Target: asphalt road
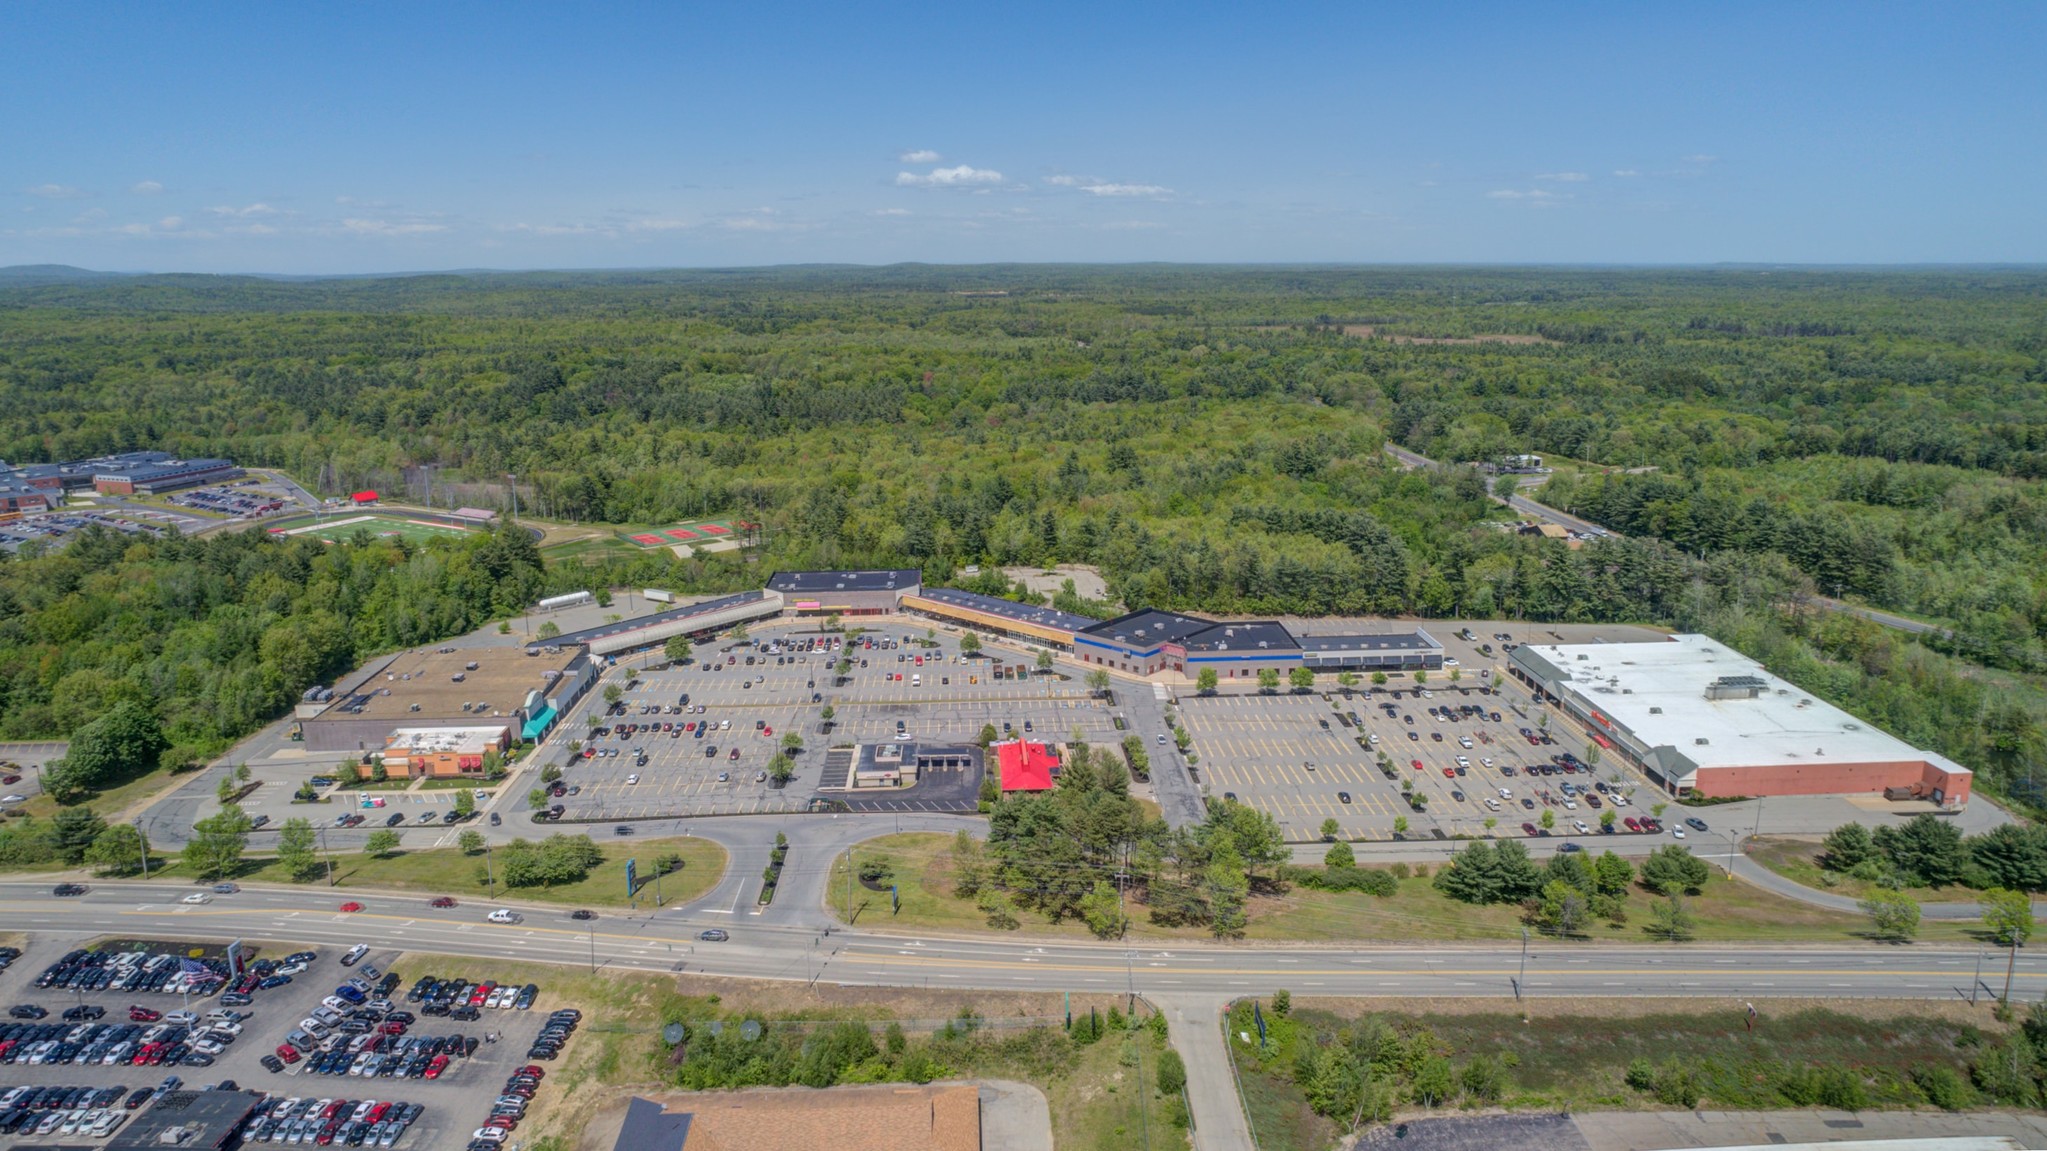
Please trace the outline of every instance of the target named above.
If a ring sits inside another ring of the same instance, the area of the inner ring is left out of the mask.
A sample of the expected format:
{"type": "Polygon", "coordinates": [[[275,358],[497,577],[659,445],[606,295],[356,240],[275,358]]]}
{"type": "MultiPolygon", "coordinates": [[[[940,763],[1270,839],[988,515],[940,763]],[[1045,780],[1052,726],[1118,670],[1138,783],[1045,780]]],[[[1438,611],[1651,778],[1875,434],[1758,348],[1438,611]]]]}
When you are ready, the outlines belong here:
{"type": "MultiPolygon", "coordinates": [[[[84,897],[52,899],[47,884],[0,883],[0,918],[18,929],[70,935],[116,932],[164,937],[251,937],[324,944],[373,943],[380,946],[571,963],[585,960],[593,941],[605,966],[644,970],[685,969],[719,976],[828,979],[834,983],[996,989],[1131,991],[1150,996],[1241,996],[1287,987],[1301,994],[1351,996],[1513,996],[1521,970],[1520,946],[1372,947],[1145,946],[899,935],[841,928],[826,936],[801,915],[784,921],[733,915],[714,893],[692,906],[639,914],[607,913],[586,927],[573,924],[559,905],[501,904],[524,911],[526,922],[510,927],[487,924],[481,905],[432,910],[427,896],[347,892],[365,911],[339,913],[340,898],[317,888],[249,888],[202,905],[181,905],[178,888],[100,882],[84,897]],[[713,926],[732,931],[731,943],[697,943],[697,932],[713,926]]],[[[1941,999],[1967,996],[1979,951],[1918,945],[1902,947],[1656,946],[1561,945],[1537,940],[1528,952],[1524,992],[1532,996],[1861,997],[1941,999]]],[[[2019,999],[2036,999],[2047,987],[2047,959],[2024,953],[2014,975],[2019,999]]]]}

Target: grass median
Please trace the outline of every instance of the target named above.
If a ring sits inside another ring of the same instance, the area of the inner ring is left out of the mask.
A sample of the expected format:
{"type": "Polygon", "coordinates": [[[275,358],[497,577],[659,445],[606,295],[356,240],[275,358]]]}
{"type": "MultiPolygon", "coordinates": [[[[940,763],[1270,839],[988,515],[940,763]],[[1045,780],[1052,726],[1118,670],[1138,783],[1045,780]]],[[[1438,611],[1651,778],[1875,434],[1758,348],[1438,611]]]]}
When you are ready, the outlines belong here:
{"type": "MultiPolygon", "coordinates": [[[[870,929],[1001,935],[1027,934],[1076,939],[1092,938],[1084,925],[1074,919],[1055,924],[1037,912],[1017,909],[1017,931],[994,930],[974,901],[953,895],[949,836],[937,833],[902,833],[869,840],[834,860],[827,897],[830,910],[842,920],[870,929]],[[862,883],[858,869],[878,862],[886,865],[887,879],[862,883]],[[900,898],[900,908],[892,911],[891,884],[900,898]]],[[[1519,940],[1524,925],[1522,908],[1514,904],[1476,906],[1452,900],[1433,887],[1431,868],[1427,874],[1406,873],[1390,897],[1314,890],[1300,885],[1251,897],[1245,939],[1267,942],[1337,942],[1426,940],[1452,942],[1519,940]]],[[[1871,928],[1866,917],[1814,908],[1716,873],[1687,905],[1697,922],[1695,937],[1699,942],[1860,942],[1871,928]]],[[[1614,927],[1602,922],[1585,929],[1588,942],[1648,943],[1644,929],[1654,897],[1637,888],[1627,902],[1629,921],[1614,927]]],[[[1211,938],[1203,927],[1162,927],[1148,922],[1142,903],[1132,901],[1130,938],[1185,941],[1211,938]]],[[[1926,920],[1918,937],[1929,942],[1978,942],[1975,924],[1926,920]]]]}
{"type": "MultiPolygon", "coordinates": [[[[494,887],[497,898],[593,907],[627,906],[625,872],[627,859],[638,859],[639,902],[646,906],[655,896],[654,861],[668,853],[682,857],[682,867],[659,878],[663,906],[672,906],[702,897],[720,882],[729,859],[722,846],[700,837],[599,842],[604,859],[579,881],[546,887],[534,886],[509,889],[500,881],[494,887]]],[[[334,884],[329,888],[324,857],[310,879],[297,880],[272,859],[250,859],[232,877],[241,881],[298,884],[316,890],[376,889],[425,892],[479,900],[490,898],[493,889],[484,872],[491,857],[482,852],[470,854],[454,848],[395,851],[381,858],[360,854],[338,854],[333,857],[334,884]]],[[[192,882],[191,876],[179,862],[151,874],[168,882],[192,882]]]]}

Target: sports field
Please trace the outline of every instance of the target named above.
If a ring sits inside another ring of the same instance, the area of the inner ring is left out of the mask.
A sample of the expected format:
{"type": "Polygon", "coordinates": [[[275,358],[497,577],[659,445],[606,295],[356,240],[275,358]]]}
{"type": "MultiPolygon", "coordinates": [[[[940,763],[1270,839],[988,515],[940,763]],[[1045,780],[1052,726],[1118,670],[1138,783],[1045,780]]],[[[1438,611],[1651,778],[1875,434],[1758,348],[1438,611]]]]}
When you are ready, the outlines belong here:
{"type": "Polygon", "coordinates": [[[639,547],[648,549],[672,546],[678,544],[700,545],[723,540],[741,539],[758,526],[745,521],[732,518],[715,518],[706,520],[690,521],[642,531],[619,533],[621,538],[639,547]]]}
{"type": "Polygon", "coordinates": [[[414,544],[438,538],[458,537],[472,534],[473,529],[409,518],[400,514],[384,513],[345,513],[332,518],[289,526],[277,526],[270,529],[274,534],[295,536],[310,535],[330,544],[359,530],[367,530],[375,537],[403,539],[414,544]]]}

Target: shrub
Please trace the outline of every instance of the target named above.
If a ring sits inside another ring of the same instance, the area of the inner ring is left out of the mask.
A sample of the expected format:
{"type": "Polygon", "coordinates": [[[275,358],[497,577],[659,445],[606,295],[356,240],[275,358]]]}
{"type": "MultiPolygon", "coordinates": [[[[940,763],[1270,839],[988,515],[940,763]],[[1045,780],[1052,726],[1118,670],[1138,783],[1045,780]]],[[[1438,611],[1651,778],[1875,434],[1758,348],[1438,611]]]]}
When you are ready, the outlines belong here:
{"type": "Polygon", "coordinates": [[[1971,1091],[1958,1073],[1944,1065],[1931,1065],[1914,1070],[1913,1080],[1933,1105],[1947,1111],[1960,1111],[1971,1104],[1971,1091]]]}

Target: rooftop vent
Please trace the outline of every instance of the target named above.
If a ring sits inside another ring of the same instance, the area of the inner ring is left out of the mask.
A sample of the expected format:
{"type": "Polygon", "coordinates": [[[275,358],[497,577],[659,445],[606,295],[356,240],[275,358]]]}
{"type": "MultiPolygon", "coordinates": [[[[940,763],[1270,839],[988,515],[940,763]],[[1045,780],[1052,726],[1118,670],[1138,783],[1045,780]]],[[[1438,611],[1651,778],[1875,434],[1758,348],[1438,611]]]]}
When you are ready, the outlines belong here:
{"type": "Polygon", "coordinates": [[[1649,714],[1662,714],[1663,709],[1659,706],[1652,706],[1649,710],[1649,714]]]}
{"type": "Polygon", "coordinates": [[[1719,677],[1706,686],[1705,699],[1712,700],[1754,699],[1759,696],[1768,684],[1759,677],[1747,675],[1729,675],[1719,677]]]}
{"type": "Polygon", "coordinates": [[[1705,737],[1696,737],[1694,741],[1695,745],[1704,746],[1709,744],[1709,739],[1705,737]]]}

